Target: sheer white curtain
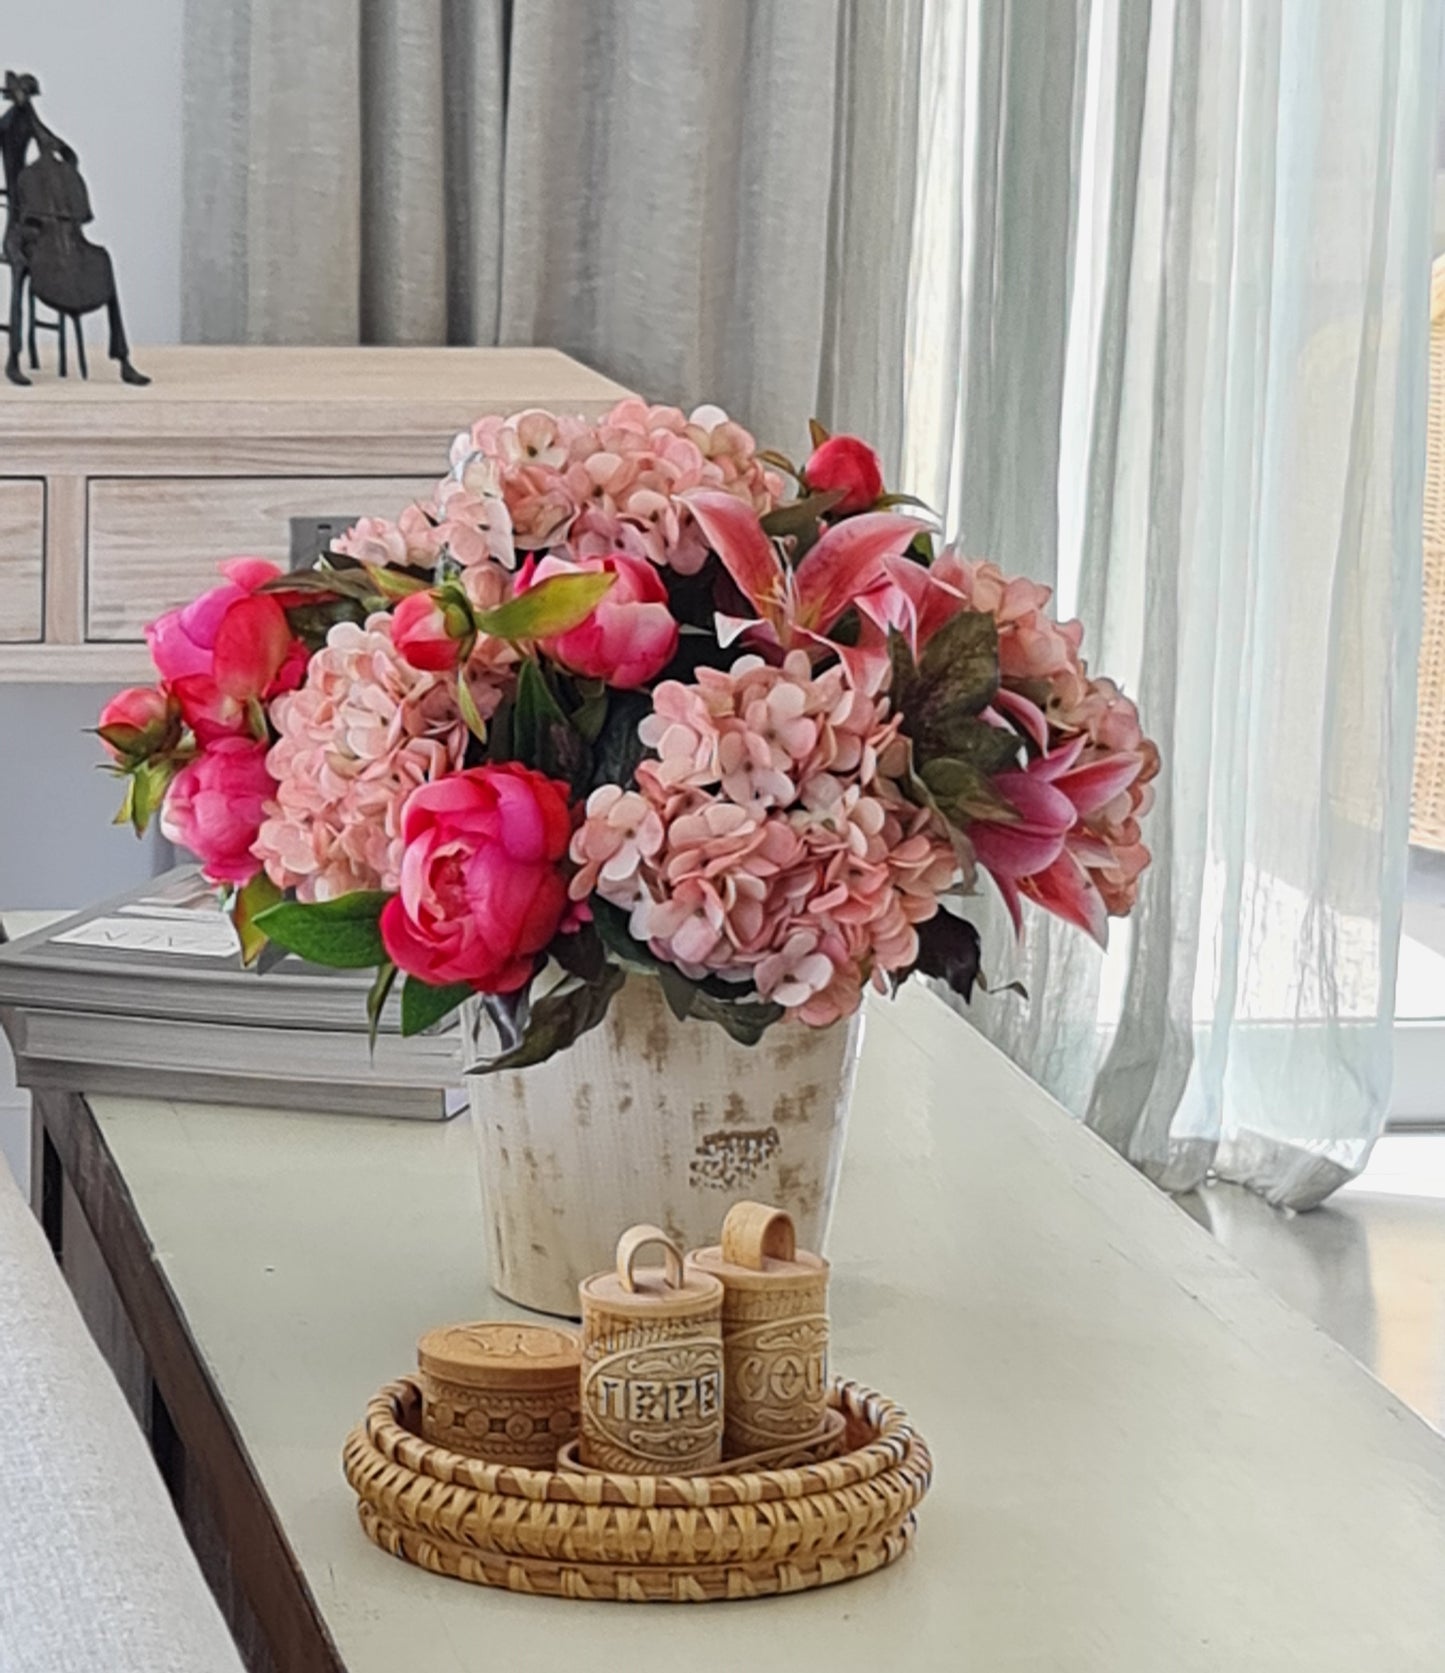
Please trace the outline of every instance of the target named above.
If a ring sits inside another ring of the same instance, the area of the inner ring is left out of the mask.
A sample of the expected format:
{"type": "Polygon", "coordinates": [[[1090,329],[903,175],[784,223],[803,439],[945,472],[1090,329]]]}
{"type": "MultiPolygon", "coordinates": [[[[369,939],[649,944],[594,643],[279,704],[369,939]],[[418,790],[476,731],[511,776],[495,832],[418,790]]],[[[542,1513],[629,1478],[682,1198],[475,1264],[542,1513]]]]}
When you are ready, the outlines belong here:
{"type": "Polygon", "coordinates": [[[1135,922],[1103,960],[1070,932],[1034,917],[1018,972],[1040,998],[1026,1008],[985,1000],[976,1020],[1134,1161],[1171,1189],[1188,1189],[1212,1170],[1293,1207],[1312,1206],[1363,1165],[1388,1101],[1394,976],[1406,852],[1419,578],[1437,1],[1097,0],[1059,7],[929,0],[924,15],[925,108],[950,114],[924,126],[906,453],[913,475],[958,512],[968,545],[1058,584],[1063,607],[1083,615],[1091,658],[1133,689],[1166,761],[1149,836],[1156,855],[1135,922]],[[1028,169],[1011,176],[1010,116],[1033,127],[1028,169]],[[1037,236],[1010,261],[1006,218],[1028,216],[1037,236]],[[925,347],[942,339],[952,358],[940,369],[925,347]]]}

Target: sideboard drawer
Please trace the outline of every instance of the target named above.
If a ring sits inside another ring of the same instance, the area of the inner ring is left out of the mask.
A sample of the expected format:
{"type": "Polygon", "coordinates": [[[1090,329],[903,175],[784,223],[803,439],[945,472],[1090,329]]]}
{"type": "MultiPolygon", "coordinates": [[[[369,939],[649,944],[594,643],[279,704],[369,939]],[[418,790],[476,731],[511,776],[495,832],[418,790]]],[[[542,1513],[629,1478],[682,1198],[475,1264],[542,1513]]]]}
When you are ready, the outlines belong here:
{"type": "Polygon", "coordinates": [[[0,643],[39,642],[43,631],[43,562],[45,527],[45,485],[42,479],[0,479],[0,643]]]}
{"type": "Polygon", "coordinates": [[[216,563],[233,554],[260,555],[286,565],[289,554],[291,517],[374,515],[395,518],[410,501],[429,499],[446,466],[442,455],[434,477],[92,478],[88,485],[86,638],[91,641],[140,640],[145,624],[167,609],[190,600],[216,579],[216,563]]]}

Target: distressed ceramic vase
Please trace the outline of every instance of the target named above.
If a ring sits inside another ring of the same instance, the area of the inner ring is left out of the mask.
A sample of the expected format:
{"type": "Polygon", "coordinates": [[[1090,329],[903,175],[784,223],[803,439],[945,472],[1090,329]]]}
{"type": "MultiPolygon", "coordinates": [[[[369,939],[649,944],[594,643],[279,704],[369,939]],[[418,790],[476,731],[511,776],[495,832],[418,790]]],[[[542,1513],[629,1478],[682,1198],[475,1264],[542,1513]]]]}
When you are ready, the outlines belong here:
{"type": "MultiPolygon", "coordinates": [[[[824,1030],[788,1023],[774,1025],[757,1046],[740,1046],[715,1024],[675,1018],[654,979],[632,976],[616,996],[602,1024],[538,1066],[469,1077],[471,1115],[479,1149],[493,1288],[504,1296],[536,1311],[577,1317],[579,1281],[610,1266],[619,1233],[639,1221],[660,1225],[684,1250],[715,1243],[726,1211],[736,1200],[760,1200],[788,1210],[802,1246],[822,1250],[832,1209],[862,1031],[861,1014],[824,1030]]],[[[489,1022],[475,1001],[464,1009],[463,1036],[473,1064],[496,1048],[489,1022]]]]}

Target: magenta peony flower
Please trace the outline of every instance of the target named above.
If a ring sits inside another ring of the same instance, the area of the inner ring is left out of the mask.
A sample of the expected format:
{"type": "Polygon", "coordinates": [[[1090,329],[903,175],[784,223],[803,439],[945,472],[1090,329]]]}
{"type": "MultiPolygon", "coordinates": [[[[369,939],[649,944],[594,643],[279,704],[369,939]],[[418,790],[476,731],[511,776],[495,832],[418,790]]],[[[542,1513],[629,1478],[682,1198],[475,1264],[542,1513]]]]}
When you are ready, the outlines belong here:
{"type": "Polygon", "coordinates": [[[242,738],[228,737],[217,740],[177,775],[167,791],[161,822],[164,836],[194,854],[211,882],[245,885],[262,867],[252,850],[262,821],[263,806],[276,787],[266,765],[266,746],[242,738]]]}
{"type": "Polygon", "coordinates": [[[559,574],[606,571],[616,577],[613,586],[587,619],[568,632],[540,642],[542,650],[573,672],[624,689],[637,688],[656,676],[672,658],[678,646],[679,628],[669,609],[667,589],[653,566],[623,551],[573,562],[551,555],[526,564],[516,580],[518,593],[559,574]]]}
{"type": "Polygon", "coordinates": [[[803,471],[806,488],[812,493],[842,492],[843,497],[835,506],[835,513],[846,515],[866,511],[874,505],[883,492],[883,476],[880,461],[875,451],[859,438],[849,435],[835,435],[824,440],[812,453],[803,471]]]}
{"type": "MultiPolygon", "coordinates": [[[[279,735],[267,760],[276,783],[255,848],[272,880],[305,900],[324,900],[359,889],[395,889],[399,882],[402,846],[401,808],[416,788],[457,770],[462,764],[468,734],[458,708],[455,677],[416,669],[401,657],[392,639],[392,617],[380,612],[361,627],[349,622],[336,625],[313,660],[304,686],[274,703],[271,717],[279,735]]],[[[469,664],[468,677],[480,714],[488,718],[501,700],[505,677],[485,668],[475,675],[469,664]]]]}
{"type": "Polygon", "coordinates": [[[227,580],[184,607],[167,613],[145,628],[153,659],[165,687],[175,694],[185,719],[203,745],[221,737],[246,733],[252,730],[252,707],[296,686],[304,676],[310,653],[292,636],[280,598],[258,590],[283,574],[277,566],[261,558],[237,557],[219,566],[227,580]]]}
{"type": "Polygon", "coordinates": [[[572,828],[567,786],[517,763],[473,768],[414,791],[404,810],[400,893],[383,908],[380,927],[388,954],[400,969],[436,986],[465,981],[481,992],[512,992],[531,978],[538,956],[559,931],[569,906],[563,867],[572,828]]]}

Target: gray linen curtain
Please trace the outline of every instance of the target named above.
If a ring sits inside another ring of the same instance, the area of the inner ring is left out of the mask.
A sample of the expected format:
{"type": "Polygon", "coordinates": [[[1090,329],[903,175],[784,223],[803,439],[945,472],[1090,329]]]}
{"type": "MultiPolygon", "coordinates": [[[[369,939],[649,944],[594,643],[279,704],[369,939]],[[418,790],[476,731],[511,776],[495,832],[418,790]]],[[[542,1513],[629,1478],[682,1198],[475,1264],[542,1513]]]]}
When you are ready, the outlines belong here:
{"type": "Polygon", "coordinates": [[[773,445],[801,452],[810,414],[875,435],[896,459],[903,401],[903,332],[911,244],[920,0],[253,0],[190,0],[187,19],[185,334],[188,340],[287,343],[552,343],[659,400],[719,402],[773,445]]]}

